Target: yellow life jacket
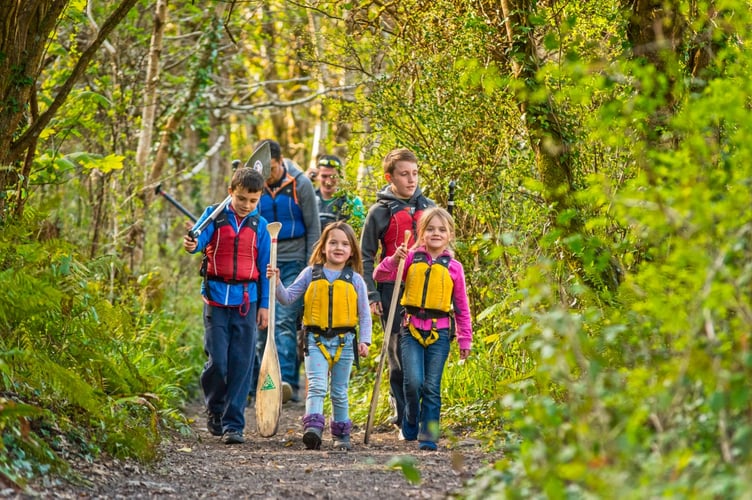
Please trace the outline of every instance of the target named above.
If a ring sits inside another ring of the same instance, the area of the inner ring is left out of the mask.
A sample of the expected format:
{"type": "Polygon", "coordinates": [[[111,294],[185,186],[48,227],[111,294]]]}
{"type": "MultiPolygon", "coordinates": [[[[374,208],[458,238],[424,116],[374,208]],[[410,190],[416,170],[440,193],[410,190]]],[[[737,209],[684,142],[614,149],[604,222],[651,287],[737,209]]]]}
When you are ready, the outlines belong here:
{"type": "Polygon", "coordinates": [[[353,330],[359,324],[357,294],[353,281],[354,271],[349,267],[344,268],[336,280],[330,283],[324,274],[323,265],[313,265],[311,282],[304,296],[304,307],[303,324],[308,331],[322,333],[331,335],[353,330]]]}
{"type": "Polygon", "coordinates": [[[454,285],[449,272],[449,264],[452,258],[448,255],[441,255],[431,263],[427,253],[419,251],[414,253],[413,260],[408,269],[403,296],[401,303],[408,313],[422,319],[444,317],[449,316],[452,310],[452,296],[454,285]]]}

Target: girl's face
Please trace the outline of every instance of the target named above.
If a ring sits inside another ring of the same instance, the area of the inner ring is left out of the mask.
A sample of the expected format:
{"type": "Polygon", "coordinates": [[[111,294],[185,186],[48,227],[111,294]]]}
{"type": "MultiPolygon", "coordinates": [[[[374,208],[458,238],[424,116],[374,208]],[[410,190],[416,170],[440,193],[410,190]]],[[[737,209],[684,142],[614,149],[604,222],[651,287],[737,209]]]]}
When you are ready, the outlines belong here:
{"type": "Polygon", "coordinates": [[[439,253],[448,247],[450,239],[450,231],[448,226],[441,217],[433,217],[428,222],[423,237],[423,243],[428,251],[432,253],[439,253]]]}
{"type": "Polygon", "coordinates": [[[349,240],[345,232],[340,229],[332,229],[329,233],[324,250],[326,263],[337,268],[343,268],[352,255],[352,248],[349,240]]]}

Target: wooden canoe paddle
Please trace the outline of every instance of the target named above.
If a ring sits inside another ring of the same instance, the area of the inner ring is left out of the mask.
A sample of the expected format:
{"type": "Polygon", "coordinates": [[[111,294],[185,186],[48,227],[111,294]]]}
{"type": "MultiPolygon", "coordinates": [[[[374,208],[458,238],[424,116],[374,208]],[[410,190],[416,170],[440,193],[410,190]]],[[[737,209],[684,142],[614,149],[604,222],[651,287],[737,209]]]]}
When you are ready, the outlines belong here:
{"type": "MultiPolygon", "coordinates": [[[[367,421],[364,438],[364,444],[368,444],[378,403],[383,367],[388,354],[388,346],[390,339],[391,332],[400,292],[403,271],[406,259],[401,259],[399,263],[391,299],[390,308],[388,312],[387,321],[384,329],[383,342],[378,367],[375,376],[374,384],[367,421]]],[[[404,234],[404,241],[406,245],[409,241],[412,232],[407,230],[404,234]]]]}
{"type": "MultiPolygon", "coordinates": [[[[277,280],[276,276],[269,281],[269,298],[267,338],[259,373],[255,404],[257,428],[260,436],[265,437],[270,437],[276,434],[281,413],[283,394],[281,372],[275,338],[275,322],[276,288],[277,280]]],[[[267,225],[267,229],[271,237],[271,244],[270,261],[271,267],[276,269],[277,251],[277,237],[282,225],[278,222],[272,222],[267,225]]]]}

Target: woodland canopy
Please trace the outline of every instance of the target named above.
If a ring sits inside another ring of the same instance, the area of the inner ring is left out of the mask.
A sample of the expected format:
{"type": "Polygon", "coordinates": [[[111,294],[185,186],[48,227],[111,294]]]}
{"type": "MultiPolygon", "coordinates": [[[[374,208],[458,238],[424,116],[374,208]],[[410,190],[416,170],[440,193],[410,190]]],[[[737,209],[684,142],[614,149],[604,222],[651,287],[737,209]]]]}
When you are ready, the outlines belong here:
{"type": "MultiPolygon", "coordinates": [[[[0,429],[0,478],[16,485],[65,463],[56,451],[65,440],[87,453],[152,459],[164,426],[181,426],[180,404],[196,395],[197,374],[203,361],[196,259],[181,250],[186,218],[156,194],[159,186],[196,214],[224,197],[233,159],[246,159],[260,139],[277,138],[286,156],[305,168],[320,154],[337,154],[347,162],[347,188],[369,204],[384,183],[379,160],[393,147],[410,147],[420,159],[422,189],[441,206],[446,204],[448,182],[456,181],[457,256],[466,269],[475,329],[474,354],[462,365],[453,353],[445,373],[444,422],[470,424],[489,447],[503,447],[505,457],[468,485],[468,496],[734,497],[751,490],[752,379],[752,219],[751,6],[748,0],[501,0],[365,1],[0,0],[0,429]]],[[[372,372],[353,381],[353,391],[369,392],[372,372]]]]}

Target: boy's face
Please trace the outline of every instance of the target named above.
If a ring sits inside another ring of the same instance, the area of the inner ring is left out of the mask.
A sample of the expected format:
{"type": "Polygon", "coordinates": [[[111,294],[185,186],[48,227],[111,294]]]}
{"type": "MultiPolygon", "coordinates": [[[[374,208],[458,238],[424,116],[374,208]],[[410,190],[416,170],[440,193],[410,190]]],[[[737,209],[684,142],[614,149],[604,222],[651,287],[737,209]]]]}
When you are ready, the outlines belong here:
{"type": "Polygon", "coordinates": [[[418,185],[418,168],[417,163],[406,161],[397,161],[392,174],[386,174],[386,180],[391,183],[393,192],[396,197],[404,199],[408,199],[412,197],[418,185]]]}
{"type": "Polygon", "coordinates": [[[239,187],[234,190],[230,188],[228,191],[232,198],[231,205],[235,213],[242,218],[250,214],[256,209],[262,193],[258,191],[251,192],[242,187],[239,187]]]}

